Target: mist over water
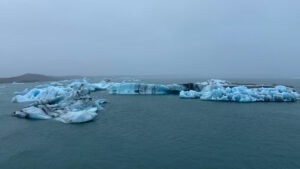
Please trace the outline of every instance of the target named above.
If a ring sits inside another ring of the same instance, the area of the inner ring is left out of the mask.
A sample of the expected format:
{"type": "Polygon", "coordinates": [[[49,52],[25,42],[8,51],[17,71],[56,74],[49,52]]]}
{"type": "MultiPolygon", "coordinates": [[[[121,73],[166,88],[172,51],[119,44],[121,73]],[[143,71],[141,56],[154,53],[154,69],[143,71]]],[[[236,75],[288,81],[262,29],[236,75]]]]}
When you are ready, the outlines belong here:
{"type": "Polygon", "coordinates": [[[19,0],[1,0],[0,5],[0,54],[1,58],[0,67],[0,77],[18,75],[25,73],[38,73],[50,75],[184,75],[194,75],[198,77],[221,78],[254,78],[258,77],[289,78],[299,77],[300,72],[298,68],[300,50],[298,46],[300,37],[299,29],[300,25],[300,1],[296,0],[283,1],[279,0],[255,0],[249,1],[227,0],[211,0],[207,1],[191,0],[184,1],[176,0],[168,1],[154,0],[150,1],[140,0],[131,0],[127,1],[117,0],[108,1],[104,0],[69,1],[65,0],[42,1],[36,0],[25,1],[19,0]]]}

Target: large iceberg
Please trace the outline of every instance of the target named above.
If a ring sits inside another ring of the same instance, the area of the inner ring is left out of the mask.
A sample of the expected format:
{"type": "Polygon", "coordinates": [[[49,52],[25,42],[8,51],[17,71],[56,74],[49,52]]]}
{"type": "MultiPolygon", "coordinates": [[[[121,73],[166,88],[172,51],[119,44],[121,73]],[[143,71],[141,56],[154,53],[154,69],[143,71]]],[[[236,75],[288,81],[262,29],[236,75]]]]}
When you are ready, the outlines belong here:
{"type": "Polygon", "coordinates": [[[153,84],[137,83],[133,83],[124,82],[120,83],[113,83],[109,88],[109,93],[112,94],[135,94],[133,95],[140,94],[146,94],[153,95],[158,94],[156,95],[173,94],[179,94],[180,91],[183,90],[183,87],[179,85],[175,84],[171,85],[159,85],[153,84]]]}
{"type": "Polygon", "coordinates": [[[85,80],[81,81],[75,81],[70,84],[66,86],[57,85],[53,83],[51,84],[56,86],[44,85],[44,88],[35,88],[31,90],[26,89],[22,92],[15,92],[16,96],[11,100],[14,102],[34,102],[27,107],[26,107],[19,111],[14,112],[13,115],[24,118],[37,119],[54,119],[66,123],[78,123],[87,122],[93,120],[97,116],[97,112],[103,109],[101,104],[105,103],[105,100],[94,100],[90,95],[91,92],[102,89],[104,82],[97,84],[90,84],[85,80]],[[97,85],[97,87],[93,86],[97,85]]]}
{"type": "Polygon", "coordinates": [[[26,89],[24,91],[20,92],[15,92],[15,96],[12,98],[12,102],[18,103],[21,102],[25,102],[44,101],[54,99],[58,97],[68,97],[72,95],[72,94],[80,89],[85,91],[92,92],[103,90],[106,90],[111,84],[105,81],[101,81],[100,83],[89,83],[85,78],[81,81],[77,80],[65,86],[61,83],[57,82],[53,82],[49,84],[47,84],[39,85],[34,88],[30,90],[26,89]]]}
{"type": "Polygon", "coordinates": [[[257,87],[249,88],[242,85],[238,85],[234,86],[230,83],[223,81],[218,81],[214,80],[202,83],[198,83],[202,87],[200,91],[189,90],[180,92],[180,98],[189,98],[194,99],[198,98],[202,100],[222,101],[245,102],[291,102],[295,101],[299,98],[299,94],[289,87],[279,85],[277,86],[265,88],[266,87],[257,87]]]}

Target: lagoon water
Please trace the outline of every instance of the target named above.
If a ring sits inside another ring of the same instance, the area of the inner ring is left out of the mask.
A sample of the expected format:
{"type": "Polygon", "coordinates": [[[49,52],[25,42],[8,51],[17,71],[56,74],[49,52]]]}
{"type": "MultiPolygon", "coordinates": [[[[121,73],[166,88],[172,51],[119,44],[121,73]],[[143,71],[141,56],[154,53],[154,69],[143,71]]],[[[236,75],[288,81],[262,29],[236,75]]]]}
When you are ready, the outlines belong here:
{"type": "MultiPolygon", "coordinates": [[[[136,96],[130,95],[109,95],[106,91],[93,93],[94,98],[105,98],[108,102],[93,122],[81,124],[65,124],[52,120],[29,120],[12,117],[11,113],[22,108],[25,104],[10,103],[14,91],[18,91],[38,85],[31,83],[19,85],[0,84],[0,169],[64,169],[68,168],[77,169],[99,168],[108,169],[112,168],[125,169],[197,169],[201,168],[208,169],[266,169],[283,168],[287,169],[300,168],[300,101],[293,103],[242,103],[216,102],[196,100],[186,100],[174,95],[150,96],[140,95],[136,96]]],[[[232,82],[242,82],[293,85],[298,93],[300,89],[300,80],[253,80],[233,79],[232,82]]],[[[144,82],[163,83],[181,83],[203,81],[198,79],[172,79],[143,79],[144,82]]],[[[92,79],[97,82],[102,79],[92,79]]]]}

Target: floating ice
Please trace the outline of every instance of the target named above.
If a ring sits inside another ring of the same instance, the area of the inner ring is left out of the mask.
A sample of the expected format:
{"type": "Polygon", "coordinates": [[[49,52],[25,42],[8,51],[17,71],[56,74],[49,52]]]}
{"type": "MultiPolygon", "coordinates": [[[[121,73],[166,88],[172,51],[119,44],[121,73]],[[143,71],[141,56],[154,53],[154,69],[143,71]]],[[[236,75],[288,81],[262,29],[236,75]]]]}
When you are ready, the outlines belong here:
{"type": "Polygon", "coordinates": [[[50,85],[55,86],[63,86],[63,84],[59,82],[51,82],[50,85]]]}
{"type": "Polygon", "coordinates": [[[12,82],[12,85],[20,85],[25,83],[19,82],[12,82]]]}
{"type": "Polygon", "coordinates": [[[102,104],[106,102],[104,99],[94,100],[90,95],[91,92],[106,90],[111,94],[131,94],[135,95],[140,94],[147,94],[152,95],[156,94],[160,95],[171,94],[179,94],[180,98],[191,99],[197,99],[215,101],[249,102],[292,102],[299,99],[299,94],[289,87],[279,85],[275,86],[243,85],[237,84],[233,84],[227,81],[214,79],[198,83],[191,83],[179,85],[175,84],[168,85],[150,84],[131,82],[114,83],[112,82],[102,81],[98,83],[90,83],[84,79],[81,81],[77,80],[73,81],[69,84],[59,83],[54,82],[37,86],[31,90],[27,89],[20,92],[16,92],[11,102],[34,102],[27,107],[13,113],[16,116],[24,118],[39,119],[53,119],[65,123],[79,123],[91,121],[97,116],[97,112],[103,109],[102,104]]]}
{"type": "Polygon", "coordinates": [[[50,119],[51,117],[52,116],[47,115],[42,109],[37,107],[31,106],[32,107],[23,108],[22,110],[14,112],[14,115],[20,117],[24,118],[37,119],[50,119]]]}
{"type": "Polygon", "coordinates": [[[267,88],[248,88],[244,86],[224,87],[231,84],[227,83],[222,83],[224,82],[218,83],[218,80],[217,83],[201,83],[205,86],[198,92],[193,90],[185,91],[180,91],[180,97],[183,98],[194,98],[192,99],[198,98],[202,100],[222,101],[245,102],[291,102],[295,101],[299,98],[299,94],[291,88],[284,86],[278,86],[267,88]]]}
{"type": "Polygon", "coordinates": [[[32,89],[29,91],[25,89],[23,92],[15,92],[16,96],[13,97],[12,102],[27,102],[40,101],[40,100],[44,101],[54,99],[57,97],[64,96],[69,96],[73,91],[74,90],[70,88],[51,86],[47,86],[49,87],[41,88],[36,88],[32,89]]]}
{"type": "MultiPolygon", "coordinates": [[[[94,100],[90,95],[90,92],[100,90],[100,87],[105,87],[104,82],[96,87],[85,80],[83,82],[77,81],[72,82],[70,85],[64,86],[57,86],[45,85],[45,88],[36,88],[29,90],[25,90],[22,92],[15,92],[16,96],[11,100],[14,102],[21,102],[36,101],[29,106],[19,111],[14,112],[13,115],[24,118],[39,119],[54,119],[66,123],[78,123],[87,122],[93,120],[97,116],[97,112],[103,109],[102,105],[106,101],[102,99],[98,100],[94,100]]],[[[53,83],[52,83],[52,85],[58,85],[53,83]]]]}
{"type": "Polygon", "coordinates": [[[23,91],[19,92],[14,92],[14,95],[26,95],[24,94],[28,93],[29,89],[28,91],[28,88],[24,89],[23,91]]]}
{"type": "Polygon", "coordinates": [[[68,87],[74,88],[76,89],[80,88],[81,85],[84,85],[86,89],[90,90],[91,91],[96,91],[105,90],[111,85],[110,83],[106,81],[102,81],[99,83],[90,83],[85,79],[84,78],[82,82],[80,81],[75,81],[68,85],[68,87]]]}
{"type": "Polygon", "coordinates": [[[194,91],[195,90],[191,90],[187,91],[181,91],[179,95],[180,95],[181,98],[192,99],[200,98],[200,92],[194,91]]]}
{"type": "Polygon", "coordinates": [[[97,108],[96,107],[85,110],[75,111],[70,111],[62,115],[57,118],[55,119],[64,123],[78,123],[87,122],[93,120],[97,115],[97,108]]]}
{"type": "Polygon", "coordinates": [[[181,86],[176,84],[172,85],[157,85],[153,84],[135,83],[131,83],[123,82],[121,83],[116,83],[112,84],[109,88],[109,93],[112,94],[134,94],[132,95],[139,94],[155,94],[159,95],[168,94],[178,94],[184,88],[181,86]]]}

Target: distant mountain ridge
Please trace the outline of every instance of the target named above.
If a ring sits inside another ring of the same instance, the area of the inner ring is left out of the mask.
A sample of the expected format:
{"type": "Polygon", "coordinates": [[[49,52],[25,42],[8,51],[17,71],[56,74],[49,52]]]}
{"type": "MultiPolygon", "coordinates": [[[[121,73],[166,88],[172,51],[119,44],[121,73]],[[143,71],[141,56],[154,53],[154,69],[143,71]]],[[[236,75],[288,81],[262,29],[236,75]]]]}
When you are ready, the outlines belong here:
{"type": "Polygon", "coordinates": [[[81,76],[50,76],[38,74],[27,73],[19,76],[6,78],[0,78],[0,83],[14,83],[12,82],[21,83],[39,82],[51,81],[68,80],[70,79],[81,78],[81,76]]]}

